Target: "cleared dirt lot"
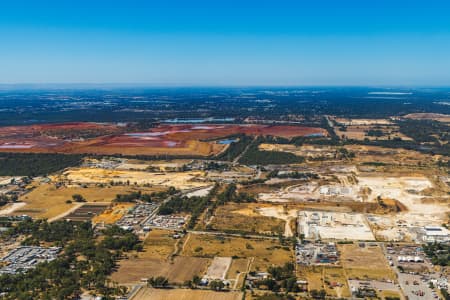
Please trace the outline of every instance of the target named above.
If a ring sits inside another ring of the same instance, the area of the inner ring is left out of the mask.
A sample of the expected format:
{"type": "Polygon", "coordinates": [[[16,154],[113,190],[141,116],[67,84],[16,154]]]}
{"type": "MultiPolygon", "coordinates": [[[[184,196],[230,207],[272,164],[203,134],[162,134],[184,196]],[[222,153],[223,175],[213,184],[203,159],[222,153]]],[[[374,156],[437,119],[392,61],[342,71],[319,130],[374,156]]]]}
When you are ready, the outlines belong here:
{"type": "Polygon", "coordinates": [[[89,203],[102,202],[109,202],[113,200],[117,194],[124,194],[139,190],[143,192],[149,192],[156,189],[146,188],[142,188],[138,189],[131,186],[95,187],[89,187],[85,188],[79,187],[62,187],[58,188],[51,184],[41,184],[35,188],[35,189],[21,197],[20,200],[26,203],[26,205],[14,211],[13,214],[25,214],[35,218],[45,218],[50,219],[61,215],[68,211],[76,205],[75,203],[66,203],[67,200],[71,200],[73,194],[81,194],[89,203]]]}
{"type": "Polygon", "coordinates": [[[166,187],[173,186],[179,189],[187,189],[206,186],[209,184],[208,183],[195,181],[195,178],[204,176],[204,172],[199,171],[185,172],[181,172],[159,173],[138,171],[124,170],[117,170],[94,168],[86,168],[73,168],[68,170],[58,177],[58,179],[67,182],[82,184],[87,184],[100,183],[107,184],[111,182],[120,183],[125,183],[129,182],[131,186],[135,184],[140,185],[147,184],[166,187]]]}
{"type": "Polygon", "coordinates": [[[187,280],[191,280],[194,275],[202,276],[211,260],[206,258],[190,257],[176,257],[173,262],[158,259],[148,258],[132,258],[122,260],[119,262],[118,270],[112,274],[111,279],[121,284],[128,284],[139,283],[144,278],[163,276],[168,278],[169,282],[178,283],[183,283],[187,280]]]}
{"type": "Polygon", "coordinates": [[[357,243],[354,244],[348,244],[338,245],[338,248],[341,254],[341,262],[346,274],[349,279],[370,279],[381,280],[386,279],[395,280],[396,277],[394,272],[389,266],[380,246],[373,243],[364,243],[364,248],[357,243]]]}
{"type": "Polygon", "coordinates": [[[95,224],[101,223],[108,224],[113,224],[115,223],[123,217],[135,204],[133,203],[116,203],[118,204],[114,204],[111,208],[107,208],[104,212],[96,216],[91,221],[95,224]]]}
{"type": "Polygon", "coordinates": [[[190,236],[182,251],[182,255],[186,256],[203,257],[207,257],[211,258],[217,256],[223,256],[245,258],[254,258],[251,268],[253,270],[265,270],[270,266],[274,265],[279,266],[283,265],[287,262],[293,261],[293,256],[292,247],[280,245],[279,240],[257,239],[213,236],[196,234],[189,234],[190,236]]]}
{"type": "Polygon", "coordinates": [[[283,220],[270,216],[264,216],[258,213],[257,210],[261,205],[249,204],[239,204],[231,203],[218,207],[210,224],[211,228],[220,231],[230,231],[254,233],[273,234],[283,233],[285,229],[285,223],[283,220]]]}
{"type": "Polygon", "coordinates": [[[243,297],[241,292],[219,292],[203,290],[176,289],[162,289],[142,288],[131,300],[165,300],[169,299],[186,300],[208,300],[212,299],[217,300],[239,300],[243,297]]]}
{"type": "Polygon", "coordinates": [[[218,279],[220,280],[224,280],[225,278],[232,261],[232,257],[214,257],[214,258],[207,270],[205,277],[214,280],[218,279]]]}

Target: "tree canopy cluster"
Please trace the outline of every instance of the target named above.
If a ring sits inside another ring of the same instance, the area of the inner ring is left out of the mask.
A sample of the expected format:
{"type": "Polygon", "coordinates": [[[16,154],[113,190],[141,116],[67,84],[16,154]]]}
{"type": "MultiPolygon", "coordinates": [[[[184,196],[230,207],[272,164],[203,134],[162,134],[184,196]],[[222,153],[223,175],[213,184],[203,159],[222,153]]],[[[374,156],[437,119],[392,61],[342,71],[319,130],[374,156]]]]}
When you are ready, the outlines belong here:
{"type": "Polygon", "coordinates": [[[431,260],[434,266],[435,265],[446,266],[450,266],[450,245],[448,245],[441,243],[434,243],[432,244],[427,244],[423,245],[423,248],[425,253],[431,260]]]}
{"type": "Polygon", "coordinates": [[[50,262],[38,264],[36,268],[23,273],[0,276],[0,293],[5,293],[2,299],[68,299],[78,297],[84,289],[98,295],[102,295],[104,299],[113,299],[113,295],[122,295],[126,292],[125,288],[111,282],[108,278],[116,266],[116,262],[124,252],[134,249],[139,250],[141,245],[138,239],[133,233],[125,231],[116,226],[107,229],[101,233],[102,238],[97,238],[89,222],[77,223],[66,221],[59,221],[50,223],[41,220],[37,221],[27,220],[19,223],[8,231],[6,235],[17,235],[22,234],[28,236],[22,244],[33,245],[45,244],[62,247],[61,253],[57,259],[50,262]]]}
{"type": "Polygon", "coordinates": [[[285,292],[299,292],[300,288],[297,283],[297,280],[295,274],[295,266],[291,261],[282,266],[272,266],[267,269],[271,276],[270,278],[263,279],[255,282],[255,285],[259,288],[264,287],[274,292],[278,292],[282,290],[285,292]]]}

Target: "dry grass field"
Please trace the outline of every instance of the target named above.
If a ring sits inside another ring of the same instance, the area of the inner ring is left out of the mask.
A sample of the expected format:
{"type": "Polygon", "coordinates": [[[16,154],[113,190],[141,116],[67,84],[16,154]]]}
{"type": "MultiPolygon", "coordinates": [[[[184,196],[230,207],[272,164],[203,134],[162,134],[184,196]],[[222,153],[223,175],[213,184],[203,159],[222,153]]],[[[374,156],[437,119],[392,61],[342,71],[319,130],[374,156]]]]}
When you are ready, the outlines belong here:
{"type": "Polygon", "coordinates": [[[397,166],[400,165],[409,165],[416,166],[420,163],[421,164],[433,163],[433,159],[430,159],[430,155],[424,154],[413,150],[386,148],[378,146],[360,145],[346,145],[344,148],[351,152],[355,153],[355,159],[352,160],[356,163],[365,163],[376,162],[381,160],[384,164],[397,166]]]}
{"type": "Polygon", "coordinates": [[[327,267],[329,266],[323,268],[323,277],[325,285],[325,289],[328,295],[340,298],[343,297],[350,297],[351,295],[347,280],[345,276],[344,270],[340,267],[327,267]]]}
{"type": "Polygon", "coordinates": [[[372,140],[385,140],[397,138],[401,138],[403,140],[411,140],[411,138],[399,132],[399,127],[391,125],[386,126],[384,125],[374,125],[376,126],[370,125],[352,125],[350,126],[346,126],[346,131],[340,130],[340,127],[334,127],[335,133],[340,137],[344,137],[348,139],[361,140],[367,139],[372,140]],[[374,136],[369,136],[368,133],[370,130],[374,130],[381,131],[383,135],[378,137],[374,136]]]}
{"type": "Polygon", "coordinates": [[[27,204],[13,213],[16,214],[26,214],[32,217],[39,218],[44,218],[51,219],[60,216],[76,206],[76,203],[66,203],[67,200],[71,200],[73,194],[81,194],[89,203],[102,202],[111,202],[117,194],[124,194],[139,190],[146,192],[154,191],[157,189],[149,188],[138,188],[131,186],[94,187],[88,187],[84,188],[80,187],[63,187],[57,188],[52,184],[40,184],[35,189],[21,197],[20,200],[27,204]]]}
{"type": "Polygon", "coordinates": [[[361,140],[365,139],[374,140],[376,139],[381,140],[386,140],[389,138],[393,139],[398,137],[404,140],[410,140],[412,139],[399,132],[399,126],[393,123],[387,119],[357,119],[337,118],[333,118],[337,124],[334,128],[335,133],[340,137],[344,137],[350,139],[361,140]],[[378,137],[374,136],[369,136],[368,133],[371,130],[381,131],[383,135],[378,137]]]}
{"type": "Polygon", "coordinates": [[[139,258],[151,258],[166,259],[169,255],[173,253],[176,241],[178,240],[173,239],[172,236],[173,232],[171,231],[159,229],[153,229],[147,236],[144,242],[144,251],[139,253],[139,258]]]}
{"type": "Polygon", "coordinates": [[[220,207],[217,209],[210,225],[214,229],[220,231],[230,231],[267,234],[276,234],[284,232],[284,226],[285,222],[283,220],[271,217],[262,216],[253,210],[259,205],[251,204],[241,204],[231,203],[220,207]]]}
{"type": "Polygon", "coordinates": [[[408,119],[421,120],[433,120],[446,123],[450,123],[450,115],[434,113],[413,113],[405,115],[402,117],[408,119]]]}
{"type": "Polygon", "coordinates": [[[293,261],[293,253],[290,246],[281,246],[278,240],[258,239],[232,237],[224,237],[205,235],[193,234],[189,234],[189,238],[182,251],[182,255],[186,256],[201,257],[207,257],[211,258],[215,256],[224,256],[244,258],[255,258],[250,268],[253,270],[265,270],[272,265],[280,266],[285,264],[286,262],[293,261]]]}
{"type": "Polygon", "coordinates": [[[249,259],[243,258],[239,258],[237,259],[233,259],[230,267],[227,274],[226,278],[229,279],[236,279],[236,278],[238,274],[246,272],[248,268],[250,261],[249,259]]]}
{"type": "Polygon", "coordinates": [[[298,278],[304,279],[308,281],[308,290],[319,290],[324,289],[328,296],[341,298],[342,297],[350,297],[351,295],[347,280],[344,271],[342,267],[330,266],[302,266],[298,268],[298,278]]]}
{"type": "Polygon", "coordinates": [[[386,290],[381,292],[380,291],[379,295],[382,299],[386,299],[387,297],[396,298],[400,298],[401,300],[401,296],[398,292],[392,291],[388,291],[386,290]]]}
{"type": "Polygon", "coordinates": [[[138,257],[130,257],[130,258],[122,260],[118,263],[118,270],[111,275],[111,279],[121,284],[131,284],[140,282],[143,278],[147,278],[159,276],[163,276],[168,278],[171,283],[182,283],[193,278],[194,275],[202,276],[211,260],[206,258],[190,257],[176,257],[173,262],[159,259],[138,257]]]}
{"type": "Polygon", "coordinates": [[[396,277],[392,269],[390,268],[381,248],[376,244],[366,242],[364,247],[361,248],[359,244],[350,244],[338,245],[338,248],[341,254],[341,261],[348,279],[371,279],[380,280],[387,279],[394,280],[396,277]]]}
{"type": "Polygon", "coordinates": [[[324,287],[323,276],[323,267],[321,266],[312,266],[304,267],[306,266],[302,266],[297,269],[297,276],[299,279],[306,280],[308,283],[308,289],[309,291],[314,290],[320,290],[325,289],[324,287]]]}
{"type": "Polygon", "coordinates": [[[187,300],[208,300],[212,299],[217,300],[238,300],[242,299],[242,292],[219,292],[204,290],[177,289],[162,289],[142,288],[131,300],[164,300],[168,299],[187,300]]]}
{"type": "Polygon", "coordinates": [[[167,230],[157,229],[153,229],[147,236],[143,243],[144,247],[143,252],[135,252],[131,254],[127,258],[120,261],[118,271],[112,274],[112,279],[122,284],[138,283],[142,278],[146,278],[160,276],[164,276],[168,278],[170,282],[181,283],[187,280],[191,280],[194,275],[202,276],[205,272],[211,260],[207,258],[176,256],[172,261],[168,258],[174,251],[177,241],[171,237],[173,233],[167,230]]]}

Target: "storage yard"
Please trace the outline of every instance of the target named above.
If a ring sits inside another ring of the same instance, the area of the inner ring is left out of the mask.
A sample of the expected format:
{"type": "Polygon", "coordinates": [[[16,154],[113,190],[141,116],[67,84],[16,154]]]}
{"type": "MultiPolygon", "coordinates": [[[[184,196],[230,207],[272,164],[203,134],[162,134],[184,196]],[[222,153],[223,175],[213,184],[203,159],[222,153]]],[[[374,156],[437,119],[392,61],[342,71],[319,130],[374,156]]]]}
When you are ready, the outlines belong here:
{"type": "Polygon", "coordinates": [[[110,204],[108,203],[106,204],[84,204],[80,207],[66,215],[62,219],[69,221],[80,222],[87,221],[91,221],[94,217],[99,215],[100,214],[106,209],[108,208],[110,204]]]}
{"type": "Polygon", "coordinates": [[[26,271],[33,268],[38,264],[42,262],[48,262],[53,260],[57,258],[57,256],[61,249],[56,247],[48,248],[41,247],[35,246],[20,246],[12,251],[7,255],[0,260],[2,262],[6,263],[7,265],[0,269],[0,274],[11,274],[11,275],[26,271]]]}

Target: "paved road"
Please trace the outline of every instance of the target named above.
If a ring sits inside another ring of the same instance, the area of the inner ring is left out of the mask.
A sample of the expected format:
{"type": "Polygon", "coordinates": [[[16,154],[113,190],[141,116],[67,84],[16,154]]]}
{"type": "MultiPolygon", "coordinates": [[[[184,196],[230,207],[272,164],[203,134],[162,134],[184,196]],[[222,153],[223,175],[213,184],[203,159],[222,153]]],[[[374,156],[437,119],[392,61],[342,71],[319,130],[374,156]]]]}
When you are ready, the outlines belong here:
{"type": "Polygon", "coordinates": [[[133,299],[143,286],[142,284],[138,284],[138,285],[133,286],[132,290],[128,293],[127,298],[128,299],[133,299]]]}

